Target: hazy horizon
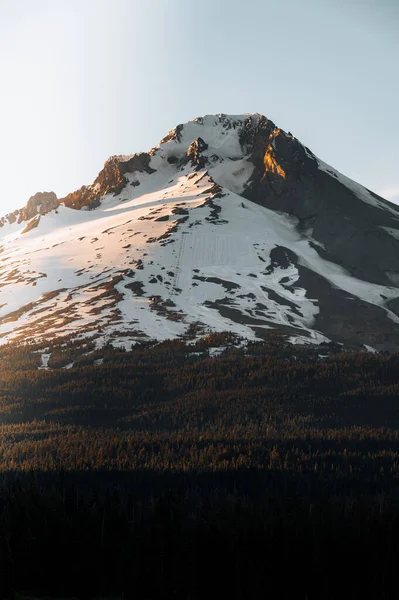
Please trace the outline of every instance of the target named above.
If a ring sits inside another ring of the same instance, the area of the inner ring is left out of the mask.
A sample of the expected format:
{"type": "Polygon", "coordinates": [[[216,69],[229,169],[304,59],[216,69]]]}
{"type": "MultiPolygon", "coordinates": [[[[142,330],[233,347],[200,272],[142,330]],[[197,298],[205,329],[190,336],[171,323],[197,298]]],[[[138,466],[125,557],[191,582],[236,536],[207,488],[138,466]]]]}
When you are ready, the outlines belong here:
{"type": "Polygon", "coordinates": [[[20,207],[37,191],[55,191],[59,198],[93,180],[109,156],[150,150],[173,126],[205,114],[259,112],[293,134],[325,162],[391,201],[399,202],[399,124],[397,116],[399,40],[399,5],[393,0],[353,3],[306,0],[301,3],[291,0],[276,3],[258,0],[247,1],[244,8],[238,0],[203,1],[200,7],[179,0],[163,1],[114,0],[111,6],[103,0],[18,0],[0,1],[0,72],[2,76],[0,162],[2,173],[1,215],[20,207]]]}

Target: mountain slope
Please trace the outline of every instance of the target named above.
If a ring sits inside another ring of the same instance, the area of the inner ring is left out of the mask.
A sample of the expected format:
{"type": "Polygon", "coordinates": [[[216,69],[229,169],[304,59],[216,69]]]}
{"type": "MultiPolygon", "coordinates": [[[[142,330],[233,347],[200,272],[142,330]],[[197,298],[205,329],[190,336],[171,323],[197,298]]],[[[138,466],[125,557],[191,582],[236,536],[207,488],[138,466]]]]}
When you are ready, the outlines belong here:
{"type": "Polygon", "coordinates": [[[0,233],[0,341],[50,340],[64,334],[77,338],[96,337],[99,345],[108,341],[126,346],[144,339],[191,338],[213,331],[227,330],[250,339],[279,332],[292,342],[319,343],[330,340],[357,347],[365,344],[378,349],[399,347],[399,209],[343,176],[315,157],[310,151],[263,116],[257,114],[236,116],[206,116],[175,128],[151,152],[110,158],[94,183],[47,205],[31,200],[31,210],[18,211],[17,218],[4,218],[0,233]]]}

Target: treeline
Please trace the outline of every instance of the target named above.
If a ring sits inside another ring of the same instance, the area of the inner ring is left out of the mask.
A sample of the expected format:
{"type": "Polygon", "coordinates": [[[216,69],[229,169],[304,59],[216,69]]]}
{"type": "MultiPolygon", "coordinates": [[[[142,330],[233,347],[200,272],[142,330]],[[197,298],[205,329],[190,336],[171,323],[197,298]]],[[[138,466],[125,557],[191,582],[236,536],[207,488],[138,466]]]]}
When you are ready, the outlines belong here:
{"type": "MultiPolygon", "coordinates": [[[[117,470],[150,469],[165,471],[191,471],[250,468],[298,472],[314,471],[325,476],[371,477],[383,481],[386,486],[394,485],[399,472],[399,354],[380,354],[331,352],[327,355],[315,350],[291,348],[254,344],[244,348],[227,347],[219,357],[211,358],[207,352],[177,341],[156,345],[143,345],[130,352],[107,349],[102,356],[103,364],[67,369],[10,369],[5,357],[0,357],[0,470],[109,469],[117,470]]],[[[22,358],[14,364],[27,365],[22,358]]]]}

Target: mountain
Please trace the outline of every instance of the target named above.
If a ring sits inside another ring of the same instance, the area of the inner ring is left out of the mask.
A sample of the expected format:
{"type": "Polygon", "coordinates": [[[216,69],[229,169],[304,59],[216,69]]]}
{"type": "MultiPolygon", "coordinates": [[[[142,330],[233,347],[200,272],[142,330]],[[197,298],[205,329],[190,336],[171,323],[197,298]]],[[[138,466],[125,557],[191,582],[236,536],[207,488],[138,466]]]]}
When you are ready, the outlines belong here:
{"type": "Polygon", "coordinates": [[[158,146],[147,153],[110,157],[94,182],[58,200],[53,192],[35,194],[22,209],[4,217],[0,223],[0,341],[50,341],[65,335],[77,340],[95,338],[98,345],[108,342],[129,348],[137,341],[174,338],[193,339],[213,331],[228,331],[251,340],[278,335],[293,343],[323,344],[331,341],[355,348],[365,347],[386,350],[399,348],[399,208],[329,167],[296,139],[259,114],[231,116],[222,114],[204,116],[171,130],[158,146]]]}

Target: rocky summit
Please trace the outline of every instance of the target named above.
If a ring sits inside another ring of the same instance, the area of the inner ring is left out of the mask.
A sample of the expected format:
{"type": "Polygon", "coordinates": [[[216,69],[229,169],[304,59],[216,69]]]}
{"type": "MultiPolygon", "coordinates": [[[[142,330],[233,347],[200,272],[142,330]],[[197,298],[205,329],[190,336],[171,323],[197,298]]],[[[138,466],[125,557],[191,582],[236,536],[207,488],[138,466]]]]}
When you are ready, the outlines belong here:
{"type": "Polygon", "coordinates": [[[58,200],[53,192],[35,194],[23,208],[1,219],[0,320],[0,341],[48,341],[65,335],[77,340],[95,338],[99,345],[107,343],[128,348],[139,341],[175,338],[194,340],[211,332],[226,331],[249,340],[280,337],[294,344],[342,343],[345,347],[390,350],[399,348],[399,208],[346,177],[324,163],[294,137],[260,114],[228,115],[203,116],[173,129],[150,152],[109,158],[94,182],[58,200]]]}

